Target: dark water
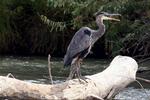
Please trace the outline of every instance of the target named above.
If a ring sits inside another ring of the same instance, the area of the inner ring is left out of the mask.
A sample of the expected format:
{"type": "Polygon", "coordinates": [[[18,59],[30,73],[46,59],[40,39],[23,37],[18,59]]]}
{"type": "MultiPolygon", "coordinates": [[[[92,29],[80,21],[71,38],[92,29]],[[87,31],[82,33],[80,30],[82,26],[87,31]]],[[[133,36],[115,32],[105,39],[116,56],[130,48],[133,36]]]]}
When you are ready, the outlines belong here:
{"type": "MultiPolygon", "coordinates": [[[[9,73],[13,74],[15,78],[30,82],[37,83],[41,83],[48,84],[49,82],[50,81],[46,78],[48,77],[47,58],[45,57],[14,57],[8,56],[10,57],[0,57],[0,75],[6,76],[9,73]]],[[[141,89],[140,85],[134,82],[116,96],[117,99],[134,100],[150,100],[150,84],[147,83],[141,82],[142,84],[145,89],[141,89]]],[[[110,61],[105,60],[93,59],[86,59],[82,65],[82,69],[81,70],[83,75],[91,75],[99,72],[103,70],[109,65],[110,61]]],[[[61,58],[52,58],[51,62],[52,70],[52,74],[54,82],[57,83],[61,82],[65,80],[69,73],[69,68],[64,69],[63,67],[63,63],[61,58]]],[[[146,72],[144,73],[138,74],[138,76],[150,79],[150,72],[146,72]]],[[[144,63],[139,65],[139,67],[143,67],[148,68],[150,64],[150,62],[146,62],[144,63]]]]}

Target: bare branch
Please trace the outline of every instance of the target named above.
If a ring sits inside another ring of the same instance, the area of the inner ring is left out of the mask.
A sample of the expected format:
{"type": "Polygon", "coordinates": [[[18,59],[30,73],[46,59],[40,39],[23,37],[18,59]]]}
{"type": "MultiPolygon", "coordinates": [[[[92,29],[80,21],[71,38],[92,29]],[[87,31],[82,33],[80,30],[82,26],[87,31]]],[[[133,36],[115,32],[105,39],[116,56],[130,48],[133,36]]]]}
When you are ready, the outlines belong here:
{"type": "Polygon", "coordinates": [[[52,76],[51,72],[51,68],[50,59],[51,57],[49,53],[48,58],[48,64],[49,76],[51,84],[53,84],[52,76]]]}

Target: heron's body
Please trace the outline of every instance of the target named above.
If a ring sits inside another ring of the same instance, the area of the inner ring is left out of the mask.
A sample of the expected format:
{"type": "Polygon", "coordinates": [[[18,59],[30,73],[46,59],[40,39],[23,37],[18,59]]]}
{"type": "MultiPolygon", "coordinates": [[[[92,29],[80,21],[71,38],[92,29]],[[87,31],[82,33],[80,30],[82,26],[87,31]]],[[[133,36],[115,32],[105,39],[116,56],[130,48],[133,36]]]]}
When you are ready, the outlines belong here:
{"type": "Polygon", "coordinates": [[[103,35],[105,31],[104,27],[105,27],[103,23],[102,25],[100,25],[98,30],[93,30],[87,27],[83,27],[76,32],[71,41],[67,49],[67,52],[64,58],[64,66],[68,66],[71,65],[71,64],[74,58],[75,59],[82,59],[84,58],[89,54],[92,47],[97,40],[102,36],[103,36],[103,35]],[[98,34],[101,33],[103,34],[98,34]]]}
{"type": "MultiPolygon", "coordinates": [[[[80,70],[80,60],[84,59],[90,52],[91,49],[94,44],[100,37],[104,35],[105,31],[105,25],[103,23],[104,15],[101,15],[96,18],[96,22],[99,28],[98,30],[93,30],[87,27],[83,27],[78,30],[73,37],[67,49],[66,56],[65,54],[64,61],[64,66],[67,66],[75,64],[76,70],[75,68],[71,68],[75,71],[71,71],[69,77],[71,78],[73,77],[72,74],[77,73],[78,77],[82,76],[80,74],[79,68],[80,70]]],[[[114,18],[109,18],[112,19],[114,18]]],[[[108,18],[107,16],[106,18],[108,18]]]]}
{"type": "Polygon", "coordinates": [[[73,59],[77,59],[78,57],[78,59],[83,58],[81,59],[85,58],[90,51],[91,47],[91,41],[92,39],[91,34],[92,36],[90,29],[88,27],[84,27],[82,28],[78,31],[76,32],[71,41],[67,49],[67,52],[64,58],[64,65],[67,66],[71,65],[71,64],[73,60],[73,59]]]}

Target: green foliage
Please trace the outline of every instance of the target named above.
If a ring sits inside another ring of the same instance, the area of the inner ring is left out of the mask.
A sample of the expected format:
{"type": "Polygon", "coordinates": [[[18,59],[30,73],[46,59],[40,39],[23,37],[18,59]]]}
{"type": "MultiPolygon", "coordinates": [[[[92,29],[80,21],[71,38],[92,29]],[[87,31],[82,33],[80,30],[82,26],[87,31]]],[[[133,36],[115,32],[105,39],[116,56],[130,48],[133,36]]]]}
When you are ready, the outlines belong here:
{"type": "MultiPolygon", "coordinates": [[[[141,55],[148,55],[150,50],[149,38],[150,28],[149,22],[150,16],[150,1],[146,0],[1,0],[0,3],[0,53],[27,54],[46,55],[49,53],[56,56],[63,56],[70,41],[75,32],[80,28],[84,26],[87,26],[93,29],[98,28],[95,22],[94,13],[98,11],[104,11],[112,13],[118,13],[122,14],[121,20],[119,23],[111,22],[105,22],[106,27],[107,29],[103,41],[97,41],[101,44],[104,44],[105,52],[109,56],[114,56],[121,53],[121,54],[134,56],[141,55]],[[142,41],[139,39],[143,36],[142,41]],[[136,48],[144,48],[140,50],[136,48]],[[138,50],[133,49],[135,48],[138,50]]],[[[97,46],[97,52],[99,50],[97,46]]]]}
{"type": "Polygon", "coordinates": [[[7,7],[8,4],[9,6],[10,0],[6,1],[8,0],[1,0],[0,7],[0,52],[2,53],[9,52],[14,49],[13,45],[12,47],[11,45],[15,44],[17,40],[18,36],[18,33],[14,32],[12,32],[13,30],[11,26],[11,25],[15,23],[11,20],[15,14],[14,10],[13,12],[9,7],[7,7]],[[11,50],[10,49],[11,47],[11,50]]]}
{"type": "MultiPolygon", "coordinates": [[[[146,34],[150,33],[149,28],[150,28],[148,20],[150,19],[149,13],[150,9],[150,1],[145,0],[122,0],[124,1],[109,2],[105,7],[105,4],[102,8],[107,10],[108,11],[113,11],[118,12],[122,14],[122,18],[120,23],[113,24],[109,26],[106,36],[106,42],[110,42],[109,43],[105,43],[106,45],[106,52],[107,51],[111,54],[114,56],[118,54],[129,55],[135,57],[138,55],[142,55],[146,56],[150,54],[150,52],[145,52],[149,49],[148,45],[144,45],[141,43],[146,42],[148,42],[148,39],[143,38],[139,45],[139,40],[141,40],[141,37],[146,35],[146,34]],[[139,51],[138,49],[141,47],[146,49],[144,49],[139,51]],[[110,46],[109,46],[106,44],[110,44],[110,46]],[[136,46],[137,45],[139,46],[136,46]],[[108,49],[110,50],[107,50],[108,49]]],[[[149,37],[146,38],[148,38],[150,39],[149,37]]]]}
{"type": "Polygon", "coordinates": [[[65,23],[61,22],[57,22],[50,20],[45,16],[44,15],[40,15],[42,21],[49,26],[50,30],[50,32],[55,31],[63,31],[65,28],[65,23]],[[55,30],[54,31],[54,29],[55,29],[55,30]]]}

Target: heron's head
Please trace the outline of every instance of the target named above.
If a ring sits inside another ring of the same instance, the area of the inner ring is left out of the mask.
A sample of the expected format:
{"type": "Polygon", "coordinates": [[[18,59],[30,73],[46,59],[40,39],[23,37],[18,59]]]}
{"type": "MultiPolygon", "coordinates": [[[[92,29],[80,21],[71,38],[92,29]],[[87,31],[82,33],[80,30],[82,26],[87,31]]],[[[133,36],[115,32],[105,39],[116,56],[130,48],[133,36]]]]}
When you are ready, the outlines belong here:
{"type": "Polygon", "coordinates": [[[97,12],[95,15],[97,20],[98,19],[100,21],[107,20],[120,21],[118,17],[122,15],[118,14],[112,14],[105,12],[97,12]]]}

